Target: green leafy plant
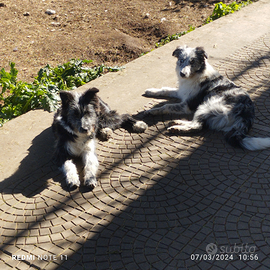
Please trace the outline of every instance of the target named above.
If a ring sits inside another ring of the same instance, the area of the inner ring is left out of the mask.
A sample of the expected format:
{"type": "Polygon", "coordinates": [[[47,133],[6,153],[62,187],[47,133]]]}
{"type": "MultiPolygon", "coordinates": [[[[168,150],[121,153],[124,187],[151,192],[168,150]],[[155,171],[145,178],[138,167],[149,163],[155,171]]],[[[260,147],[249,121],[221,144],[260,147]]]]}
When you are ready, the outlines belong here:
{"type": "Polygon", "coordinates": [[[36,79],[39,84],[53,83],[57,88],[61,90],[65,90],[74,89],[84,84],[101,76],[106,71],[112,72],[117,71],[121,68],[115,67],[108,67],[104,65],[101,65],[97,67],[91,68],[83,66],[84,64],[88,64],[92,62],[92,60],[77,60],[73,59],[68,62],[62,65],[56,66],[58,67],[53,68],[48,65],[41,69],[40,70],[36,79]]]}
{"type": "Polygon", "coordinates": [[[209,23],[221,17],[239,10],[243,7],[249,5],[247,4],[251,4],[253,2],[250,0],[246,0],[248,1],[243,1],[239,3],[235,2],[235,1],[230,4],[227,5],[222,2],[220,2],[216,4],[215,5],[212,15],[210,15],[207,19],[205,23],[209,23]]]}
{"type": "Polygon", "coordinates": [[[99,77],[107,71],[112,72],[117,71],[121,68],[115,67],[108,67],[104,65],[92,68],[83,66],[92,62],[91,60],[76,60],[72,59],[67,63],[58,66],[54,68],[48,65],[38,71],[38,75],[31,84],[25,82],[17,81],[17,77],[18,71],[15,67],[15,63],[10,63],[10,72],[7,72],[3,67],[0,71],[0,87],[2,88],[0,94],[0,126],[5,122],[29,111],[34,109],[41,108],[50,112],[54,111],[59,106],[59,96],[58,94],[60,90],[69,90],[74,89],[86,83],[99,77]]]}
{"type": "Polygon", "coordinates": [[[166,37],[167,38],[161,39],[161,41],[155,44],[156,49],[157,48],[162,46],[174,40],[176,40],[180,38],[182,36],[194,30],[196,30],[194,29],[196,28],[191,25],[189,25],[189,29],[186,31],[185,31],[171,35],[166,37]]]}

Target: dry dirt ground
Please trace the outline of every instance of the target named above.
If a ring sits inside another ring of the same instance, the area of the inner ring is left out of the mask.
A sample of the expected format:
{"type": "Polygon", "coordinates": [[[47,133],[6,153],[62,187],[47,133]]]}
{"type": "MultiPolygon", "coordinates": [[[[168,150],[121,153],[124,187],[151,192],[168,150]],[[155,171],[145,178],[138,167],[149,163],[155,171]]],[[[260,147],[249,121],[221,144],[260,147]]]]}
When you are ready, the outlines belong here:
{"type": "MultiPolygon", "coordinates": [[[[93,59],[93,65],[105,64],[112,66],[121,66],[137,57],[142,53],[155,49],[155,43],[166,36],[188,30],[189,26],[199,27],[212,12],[215,3],[220,1],[206,0],[202,1],[192,0],[79,0],[22,0],[18,1],[10,0],[0,0],[0,67],[9,70],[9,62],[14,61],[19,72],[18,79],[31,82],[37,74],[38,70],[48,64],[55,66],[62,64],[73,58],[80,59],[93,59]],[[46,14],[48,9],[56,12],[50,15],[46,14]]],[[[230,0],[225,0],[224,3],[230,3],[230,0]]]]}

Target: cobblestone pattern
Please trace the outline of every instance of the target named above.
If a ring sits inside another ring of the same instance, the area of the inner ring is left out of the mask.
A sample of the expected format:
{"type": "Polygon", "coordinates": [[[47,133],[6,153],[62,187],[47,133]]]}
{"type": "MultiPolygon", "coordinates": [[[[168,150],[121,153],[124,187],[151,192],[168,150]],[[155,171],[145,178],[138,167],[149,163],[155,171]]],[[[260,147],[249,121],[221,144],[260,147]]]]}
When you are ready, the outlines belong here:
{"type": "MultiPolygon", "coordinates": [[[[69,193],[61,186],[62,176],[51,161],[31,169],[31,173],[21,175],[20,168],[8,187],[2,191],[0,203],[0,264],[4,265],[4,269],[96,269],[100,270],[117,269],[195,269],[268,269],[270,262],[270,186],[269,182],[270,150],[251,152],[234,149],[226,143],[222,135],[211,131],[203,131],[193,136],[168,136],[166,128],[171,117],[155,118],[147,119],[153,123],[145,134],[130,134],[124,130],[117,130],[110,141],[98,143],[98,154],[100,162],[99,185],[93,192],[86,192],[83,188],[69,193]],[[208,258],[206,248],[217,247],[219,256],[208,258]],[[259,257],[248,257],[251,253],[259,257]]],[[[219,63],[217,67],[223,75],[227,76],[248,91],[256,104],[256,118],[254,126],[250,133],[253,136],[270,136],[270,67],[270,33],[219,63]]],[[[155,101],[148,103],[147,108],[153,105],[155,101]]]]}

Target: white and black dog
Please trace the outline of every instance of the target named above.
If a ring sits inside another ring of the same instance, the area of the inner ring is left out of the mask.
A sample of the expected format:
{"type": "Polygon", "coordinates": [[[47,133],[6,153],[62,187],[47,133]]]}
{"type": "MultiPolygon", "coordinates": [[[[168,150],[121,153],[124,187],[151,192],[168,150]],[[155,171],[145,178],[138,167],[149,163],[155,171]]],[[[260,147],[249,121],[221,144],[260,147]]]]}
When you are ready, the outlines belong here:
{"type": "Polygon", "coordinates": [[[119,115],[116,111],[110,109],[108,105],[99,98],[96,93],[100,91],[96,88],[92,88],[81,94],[75,92],[61,91],[60,94],[62,105],[55,114],[52,126],[53,131],[56,137],[56,160],[59,166],[64,173],[66,178],[66,183],[69,188],[75,188],[80,186],[80,182],[77,168],[74,162],[74,158],[81,157],[84,168],[84,185],[92,189],[97,185],[96,175],[99,163],[95,151],[95,140],[96,136],[103,140],[107,140],[115,129],[122,127],[130,128],[135,132],[142,132],[146,130],[147,126],[143,121],[138,121],[128,114],[119,115]]]}
{"type": "Polygon", "coordinates": [[[220,75],[207,61],[207,55],[202,47],[191,48],[186,46],[181,47],[177,47],[173,54],[177,59],[176,68],[176,72],[179,79],[179,88],[170,88],[164,87],[161,89],[156,89],[152,88],[145,91],[145,96],[150,97],[177,98],[181,101],[177,103],[171,104],[166,104],[160,107],[151,109],[145,112],[152,115],[165,114],[187,114],[194,113],[192,121],[180,120],[172,121],[172,126],[167,129],[171,132],[180,134],[192,132],[200,130],[204,127],[219,131],[224,131],[226,140],[233,146],[251,150],[258,150],[270,147],[270,138],[266,138],[248,137],[247,135],[253,123],[255,115],[254,110],[254,105],[247,92],[237,86],[230,80],[220,75]]]}

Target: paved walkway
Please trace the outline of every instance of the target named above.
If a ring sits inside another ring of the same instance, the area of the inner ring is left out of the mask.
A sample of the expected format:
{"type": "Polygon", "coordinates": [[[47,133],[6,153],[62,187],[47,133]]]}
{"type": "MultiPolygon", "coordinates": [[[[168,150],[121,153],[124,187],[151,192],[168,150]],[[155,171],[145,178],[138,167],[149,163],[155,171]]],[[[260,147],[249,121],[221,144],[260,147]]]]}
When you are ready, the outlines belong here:
{"type": "MultiPolygon", "coordinates": [[[[42,111],[35,111],[8,122],[0,131],[0,190],[0,269],[95,269],[99,270],[118,269],[138,270],[155,269],[161,270],[178,269],[270,269],[270,171],[270,150],[251,152],[234,149],[226,143],[222,135],[211,131],[203,131],[193,136],[168,136],[166,128],[171,117],[148,117],[149,128],[145,134],[130,134],[124,130],[117,130],[110,141],[97,144],[100,163],[98,187],[92,192],[81,189],[68,193],[62,184],[64,179],[51,160],[53,149],[53,138],[50,126],[53,115],[42,111]]],[[[87,87],[95,85],[101,89],[100,96],[121,112],[134,112],[149,108],[157,102],[140,96],[146,87],[176,86],[174,71],[175,59],[170,55],[178,44],[203,45],[210,56],[210,61],[222,73],[246,89],[256,104],[256,120],[250,135],[257,136],[270,136],[270,32],[269,1],[261,0],[230,16],[224,17],[185,36],[128,64],[124,71],[114,74],[109,74],[79,89],[83,91],[87,87]]]]}

